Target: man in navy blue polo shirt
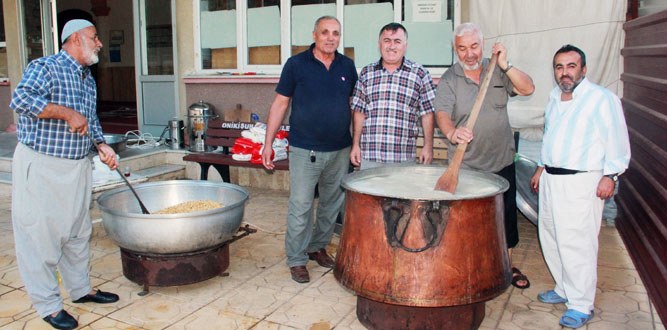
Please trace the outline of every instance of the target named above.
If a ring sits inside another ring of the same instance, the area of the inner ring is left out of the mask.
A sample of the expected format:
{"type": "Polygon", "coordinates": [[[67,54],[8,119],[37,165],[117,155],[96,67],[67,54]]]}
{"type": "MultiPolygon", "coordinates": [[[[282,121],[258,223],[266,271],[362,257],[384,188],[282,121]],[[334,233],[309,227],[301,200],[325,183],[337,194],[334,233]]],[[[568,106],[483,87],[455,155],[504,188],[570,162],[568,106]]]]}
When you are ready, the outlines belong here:
{"type": "MultiPolygon", "coordinates": [[[[335,262],[327,253],[325,248],[329,244],[333,234],[335,222],[344,200],[341,179],[348,172],[351,141],[350,129],[351,115],[349,100],[358,77],[353,61],[337,51],[341,35],[341,24],[334,16],[323,16],[316,21],[313,32],[314,44],[307,50],[288,59],[284,66],[276,90],[277,94],[270,109],[267,124],[265,146],[271,146],[291,101],[290,126],[290,191],[285,248],[292,279],[300,283],[309,282],[309,274],[306,265],[308,259],[314,260],[322,267],[332,268],[335,262]],[[318,185],[319,199],[315,222],[312,221],[315,185],[318,185]]],[[[264,167],[270,170],[274,168],[271,148],[264,148],[262,159],[264,167]]]]}

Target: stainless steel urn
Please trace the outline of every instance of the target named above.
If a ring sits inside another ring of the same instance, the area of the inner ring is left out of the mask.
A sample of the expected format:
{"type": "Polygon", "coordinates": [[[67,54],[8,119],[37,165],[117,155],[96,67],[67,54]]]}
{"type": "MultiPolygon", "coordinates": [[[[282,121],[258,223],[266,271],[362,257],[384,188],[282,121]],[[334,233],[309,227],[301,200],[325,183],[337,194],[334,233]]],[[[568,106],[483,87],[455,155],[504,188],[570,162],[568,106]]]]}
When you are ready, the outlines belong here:
{"type": "Polygon", "coordinates": [[[171,149],[176,150],[184,148],[184,132],[185,128],[184,125],[184,121],[176,118],[171,119],[168,124],[169,134],[169,145],[171,149]]]}
{"type": "Polygon", "coordinates": [[[212,151],[213,148],[206,146],[205,143],[206,131],[209,119],[216,117],[212,111],[212,106],[201,100],[191,105],[188,107],[189,131],[189,151],[202,152],[212,151]]]}

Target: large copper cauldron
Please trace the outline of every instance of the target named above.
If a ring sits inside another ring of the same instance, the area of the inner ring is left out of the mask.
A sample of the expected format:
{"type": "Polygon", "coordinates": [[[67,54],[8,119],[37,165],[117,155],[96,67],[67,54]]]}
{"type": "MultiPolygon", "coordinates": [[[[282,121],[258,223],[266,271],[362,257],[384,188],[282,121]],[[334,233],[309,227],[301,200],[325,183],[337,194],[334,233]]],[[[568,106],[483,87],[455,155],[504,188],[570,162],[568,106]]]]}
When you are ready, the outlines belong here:
{"type": "Polygon", "coordinates": [[[511,274],[504,233],[502,193],[509,188],[507,181],[497,175],[461,170],[456,194],[433,190],[436,181],[446,168],[440,166],[391,166],[355,172],[344,178],[343,187],[347,190],[344,224],[338,249],[334,273],[339,282],[358,294],[357,315],[361,323],[370,328],[379,329],[438,329],[477,328],[484,317],[484,302],[502,293],[509,286],[511,274]]]}

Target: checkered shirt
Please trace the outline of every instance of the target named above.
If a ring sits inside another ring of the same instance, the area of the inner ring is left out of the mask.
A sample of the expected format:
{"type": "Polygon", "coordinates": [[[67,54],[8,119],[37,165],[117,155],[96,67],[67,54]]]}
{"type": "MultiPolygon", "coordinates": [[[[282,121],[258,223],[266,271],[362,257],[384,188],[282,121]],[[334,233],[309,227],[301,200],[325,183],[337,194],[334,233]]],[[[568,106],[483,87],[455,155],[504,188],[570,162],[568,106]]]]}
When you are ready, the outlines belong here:
{"type": "Polygon", "coordinates": [[[365,66],[362,70],[351,100],[351,107],[353,111],[362,112],[366,117],[363,125],[360,144],[363,159],[374,162],[389,163],[401,162],[416,159],[416,140],[419,133],[420,124],[417,119],[426,114],[434,112],[435,87],[429,72],[421,65],[405,58],[399,68],[392,73],[384,69],[380,61],[365,66]]]}
{"type": "Polygon", "coordinates": [[[49,103],[60,105],[76,110],[87,118],[89,123],[89,130],[95,139],[99,141],[104,141],[100,124],[96,112],[96,85],[88,67],[83,66],[63,50],[57,54],[33,60],[28,66],[21,81],[14,92],[10,107],[18,114],[17,135],[19,141],[40,153],[61,158],[74,159],[83,159],[91,151],[92,145],[88,137],[69,132],[69,126],[66,121],[57,119],[39,119],[39,115],[49,103]]]}

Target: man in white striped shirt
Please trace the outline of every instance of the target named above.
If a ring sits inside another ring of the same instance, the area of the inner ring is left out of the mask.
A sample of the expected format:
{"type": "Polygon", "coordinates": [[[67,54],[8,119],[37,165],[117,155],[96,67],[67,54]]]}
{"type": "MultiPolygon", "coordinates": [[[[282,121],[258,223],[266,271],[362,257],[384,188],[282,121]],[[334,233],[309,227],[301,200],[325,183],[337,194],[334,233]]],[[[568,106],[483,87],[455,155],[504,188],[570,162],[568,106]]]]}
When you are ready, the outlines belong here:
{"type": "Polygon", "coordinates": [[[566,303],[567,309],[559,321],[561,325],[573,328],[581,327],[592,318],[593,314],[597,275],[598,234],[600,229],[604,199],[612,197],[618,176],[627,169],[630,157],[628,132],[619,98],[608,90],[591,82],[585,77],[587,69],[585,53],[573,45],[565,45],[556,52],[553,61],[554,76],[558,86],[551,92],[545,112],[545,129],[539,166],[531,180],[531,187],[539,193],[539,210],[538,231],[544,257],[556,285],[554,289],[538,294],[538,299],[545,303],[566,303]]]}

